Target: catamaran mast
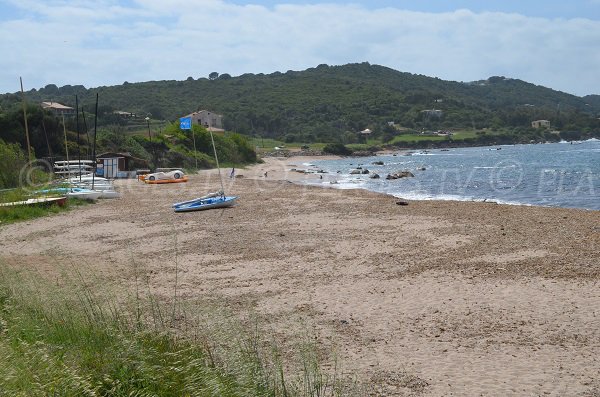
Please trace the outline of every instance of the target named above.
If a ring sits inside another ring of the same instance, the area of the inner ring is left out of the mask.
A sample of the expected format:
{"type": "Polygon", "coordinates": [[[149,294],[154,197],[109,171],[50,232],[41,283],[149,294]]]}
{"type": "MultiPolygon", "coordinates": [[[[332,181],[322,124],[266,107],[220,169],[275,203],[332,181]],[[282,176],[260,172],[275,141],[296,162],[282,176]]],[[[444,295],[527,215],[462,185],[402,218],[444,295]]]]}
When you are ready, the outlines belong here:
{"type": "Polygon", "coordinates": [[[76,120],[77,138],[78,158],[79,176],[79,180],[81,183],[81,175],[82,171],[81,166],[81,161],[80,142],[80,138],[79,117],[78,96],[76,94],[76,120]]]}
{"type": "Polygon", "coordinates": [[[221,191],[223,198],[225,194],[224,191],[224,187],[220,171],[220,167],[219,165],[218,158],[213,136],[212,131],[209,130],[210,135],[214,152],[219,177],[222,190],[221,188],[221,191]]]}
{"type": "Polygon", "coordinates": [[[64,136],[65,144],[65,148],[67,163],[67,172],[69,183],[70,185],[70,175],[71,171],[69,157],[68,146],[67,139],[67,135],[64,117],[64,112],[62,115],[62,120],[64,136]]]}
{"type": "Polygon", "coordinates": [[[94,189],[94,185],[96,170],[97,165],[96,152],[96,147],[97,125],[98,103],[98,92],[96,95],[95,113],[94,124],[94,137],[93,142],[92,155],[94,162],[93,172],[92,177],[92,190],[94,189]]]}

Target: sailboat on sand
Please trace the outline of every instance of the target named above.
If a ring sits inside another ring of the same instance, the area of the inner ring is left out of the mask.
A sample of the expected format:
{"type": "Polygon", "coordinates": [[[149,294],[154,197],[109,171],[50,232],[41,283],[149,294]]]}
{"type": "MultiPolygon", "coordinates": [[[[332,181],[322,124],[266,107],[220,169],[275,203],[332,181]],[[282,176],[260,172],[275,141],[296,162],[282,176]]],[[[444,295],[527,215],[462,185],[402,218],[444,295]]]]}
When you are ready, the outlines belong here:
{"type": "Polygon", "coordinates": [[[213,135],[212,136],[212,131],[209,130],[214,153],[221,186],[221,190],[217,192],[209,193],[206,195],[190,200],[176,203],[172,206],[175,212],[189,212],[194,211],[229,207],[233,206],[238,198],[238,196],[227,196],[224,192],[224,188],[213,135]]]}

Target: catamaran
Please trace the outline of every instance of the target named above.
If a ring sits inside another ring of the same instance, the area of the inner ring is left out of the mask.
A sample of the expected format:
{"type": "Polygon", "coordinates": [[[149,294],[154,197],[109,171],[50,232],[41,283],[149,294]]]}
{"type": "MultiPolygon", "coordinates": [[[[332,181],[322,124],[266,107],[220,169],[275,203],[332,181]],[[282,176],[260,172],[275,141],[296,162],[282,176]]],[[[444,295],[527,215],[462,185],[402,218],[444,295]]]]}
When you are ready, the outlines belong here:
{"type": "Polygon", "coordinates": [[[226,196],[224,192],[224,187],[221,175],[216,149],[212,132],[209,130],[214,153],[221,186],[221,190],[217,192],[207,194],[207,195],[190,200],[173,204],[174,212],[189,212],[194,211],[228,207],[233,206],[238,198],[238,196],[226,196]]]}

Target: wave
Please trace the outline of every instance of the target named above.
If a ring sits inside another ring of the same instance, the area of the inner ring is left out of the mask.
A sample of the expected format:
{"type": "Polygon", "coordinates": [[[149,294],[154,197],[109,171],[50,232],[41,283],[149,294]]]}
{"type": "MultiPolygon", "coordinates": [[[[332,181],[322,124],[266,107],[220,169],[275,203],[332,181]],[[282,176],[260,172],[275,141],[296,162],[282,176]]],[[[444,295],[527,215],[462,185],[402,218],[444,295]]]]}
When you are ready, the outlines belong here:
{"type": "Polygon", "coordinates": [[[424,158],[381,156],[370,158],[319,161],[315,162],[332,176],[311,184],[341,189],[363,189],[415,200],[491,201],[501,204],[577,208],[597,210],[600,205],[595,193],[600,187],[600,169],[596,160],[600,147],[598,139],[592,139],[580,146],[550,145],[522,145],[488,155],[487,148],[453,148],[453,153],[441,152],[414,153],[418,156],[433,156],[424,158]],[[395,169],[418,169],[423,166],[427,168],[425,172],[414,172],[415,178],[389,183],[384,176],[395,169]],[[372,179],[367,175],[350,175],[349,170],[356,167],[358,163],[379,174],[382,179],[372,179]],[[383,160],[384,166],[379,167],[368,165],[374,160],[383,160]],[[574,194],[557,196],[557,188],[574,194]],[[451,155],[461,155],[461,159],[454,159],[451,155]],[[333,179],[337,180],[333,185],[328,182],[333,179]],[[546,193],[547,188],[555,189],[546,193]]]}

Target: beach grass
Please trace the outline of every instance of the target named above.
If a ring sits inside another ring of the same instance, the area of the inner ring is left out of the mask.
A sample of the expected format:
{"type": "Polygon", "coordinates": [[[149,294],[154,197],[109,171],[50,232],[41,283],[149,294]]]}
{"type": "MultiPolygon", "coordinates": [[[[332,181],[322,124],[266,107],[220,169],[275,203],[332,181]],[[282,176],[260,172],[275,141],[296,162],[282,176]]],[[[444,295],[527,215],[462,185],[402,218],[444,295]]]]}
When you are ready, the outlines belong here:
{"type": "Polygon", "coordinates": [[[96,287],[99,283],[77,274],[50,283],[43,275],[20,271],[0,263],[0,358],[0,396],[58,395],[63,396],[333,396],[350,395],[345,391],[355,389],[343,386],[336,374],[331,376],[322,371],[315,346],[304,344],[300,373],[288,375],[282,354],[274,343],[255,326],[246,328],[232,316],[226,316],[223,310],[195,310],[196,316],[175,301],[166,302],[151,294],[141,295],[139,284],[128,299],[118,301],[105,290],[96,287]]]}
{"type": "MultiPolygon", "coordinates": [[[[37,218],[66,211],[75,207],[89,204],[89,201],[71,198],[67,200],[66,204],[62,207],[57,205],[19,205],[0,207],[0,225],[3,225],[37,218]]],[[[8,192],[4,192],[0,197],[0,203],[4,203],[24,201],[30,198],[27,191],[20,189],[16,189],[8,192]]]]}

